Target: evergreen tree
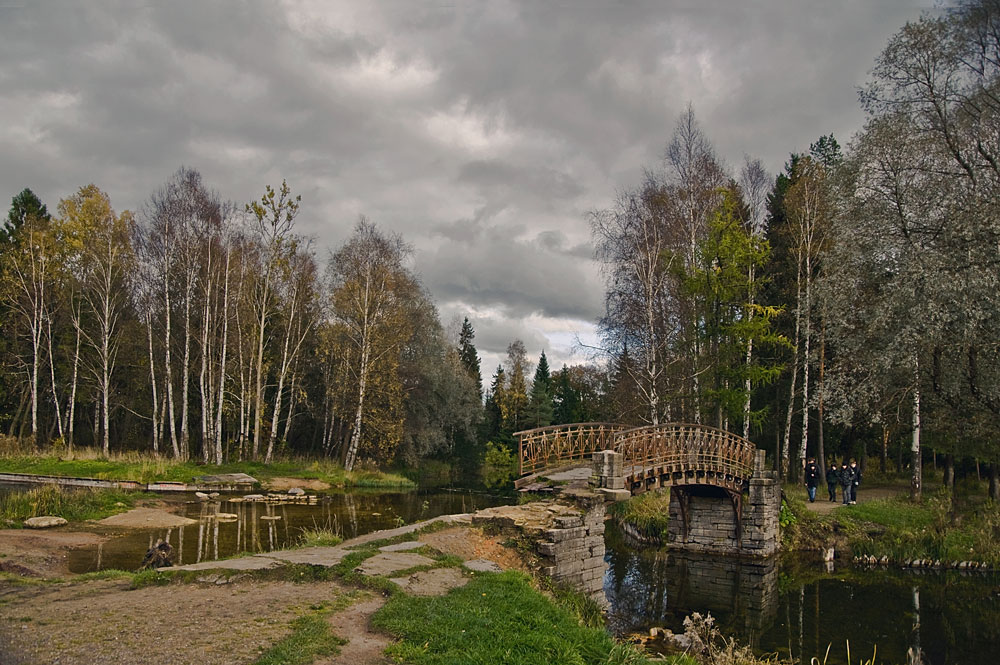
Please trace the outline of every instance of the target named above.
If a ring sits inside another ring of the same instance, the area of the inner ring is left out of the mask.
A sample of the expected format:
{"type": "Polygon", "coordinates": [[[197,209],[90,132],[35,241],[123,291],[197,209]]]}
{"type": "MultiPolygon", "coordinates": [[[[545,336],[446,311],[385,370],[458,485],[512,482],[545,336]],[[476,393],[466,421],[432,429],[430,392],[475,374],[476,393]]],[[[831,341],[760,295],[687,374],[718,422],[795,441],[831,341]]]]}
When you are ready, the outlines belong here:
{"type": "Polygon", "coordinates": [[[462,328],[459,337],[459,346],[458,351],[461,362],[466,371],[474,381],[481,400],[483,392],[482,378],[480,367],[480,359],[473,343],[475,333],[473,328],[467,317],[463,321],[462,328]]]}
{"type": "Polygon", "coordinates": [[[554,413],[552,394],[552,381],[549,367],[544,350],[541,354],[535,373],[528,404],[525,414],[524,425],[529,428],[544,427],[552,424],[554,413]]]}
{"type": "Polygon", "coordinates": [[[553,387],[553,399],[554,405],[553,424],[568,424],[582,421],[581,414],[581,394],[571,383],[569,369],[564,365],[556,377],[553,387]]]}
{"type": "Polygon", "coordinates": [[[13,197],[11,207],[3,226],[0,230],[0,244],[6,244],[12,241],[17,232],[27,220],[34,219],[40,221],[47,221],[51,218],[46,207],[30,189],[26,188],[13,197]]]}

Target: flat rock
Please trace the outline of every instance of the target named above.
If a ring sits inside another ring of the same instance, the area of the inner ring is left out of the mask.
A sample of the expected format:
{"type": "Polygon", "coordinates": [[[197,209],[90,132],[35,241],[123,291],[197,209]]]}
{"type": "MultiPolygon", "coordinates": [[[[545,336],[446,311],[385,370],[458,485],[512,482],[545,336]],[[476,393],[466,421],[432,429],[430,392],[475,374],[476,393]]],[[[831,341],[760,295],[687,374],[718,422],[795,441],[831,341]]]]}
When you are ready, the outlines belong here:
{"type": "Polygon", "coordinates": [[[451,589],[465,585],[469,581],[458,568],[448,567],[450,568],[439,568],[415,573],[407,577],[395,578],[391,580],[408,593],[417,596],[432,596],[443,595],[451,589]]]}
{"type": "Polygon", "coordinates": [[[399,552],[412,550],[421,548],[425,544],[418,541],[407,541],[384,546],[379,548],[380,551],[385,552],[399,552]]]}
{"type": "Polygon", "coordinates": [[[412,553],[386,552],[377,555],[366,560],[354,570],[363,574],[372,576],[381,575],[389,575],[397,571],[420,566],[434,565],[434,560],[424,556],[412,553]]]}
{"type": "Polygon", "coordinates": [[[255,478],[244,473],[234,473],[232,474],[222,474],[201,476],[194,479],[197,483],[206,485],[219,484],[223,485],[236,484],[254,484],[258,482],[255,478]]]}
{"type": "Polygon", "coordinates": [[[65,525],[69,522],[65,519],[57,516],[39,516],[35,517],[29,518],[24,521],[24,527],[36,529],[48,528],[65,525]]]}
{"type": "Polygon", "coordinates": [[[501,566],[495,562],[485,559],[475,559],[464,562],[464,568],[478,572],[504,572],[501,566]]]}
{"type": "Polygon", "coordinates": [[[348,551],[341,547],[334,547],[312,547],[295,550],[270,551],[267,556],[276,560],[287,563],[315,565],[330,567],[338,564],[346,555],[348,551]]]}
{"type": "Polygon", "coordinates": [[[176,570],[192,571],[207,570],[239,570],[243,571],[256,570],[264,570],[277,567],[283,564],[280,561],[269,556],[258,555],[225,560],[208,561],[163,569],[167,571],[176,570]]]}

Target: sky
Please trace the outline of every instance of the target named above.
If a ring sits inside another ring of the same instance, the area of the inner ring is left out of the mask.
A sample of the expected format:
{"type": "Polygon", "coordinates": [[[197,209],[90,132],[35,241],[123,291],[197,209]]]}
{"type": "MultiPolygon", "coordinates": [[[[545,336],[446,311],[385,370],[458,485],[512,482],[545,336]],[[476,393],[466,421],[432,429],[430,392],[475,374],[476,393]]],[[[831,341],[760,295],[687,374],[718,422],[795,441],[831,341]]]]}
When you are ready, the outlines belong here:
{"type": "Polygon", "coordinates": [[[591,240],[589,214],[611,206],[617,192],[640,183],[644,169],[658,169],[677,120],[689,104],[720,158],[735,172],[747,155],[761,159],[773,177],[791,153],[804,151],[820,135],[833,133],[844,146],[865,121],[856,93],[891,34],[932,7],[927,0],[661,1],[526,0],[357,2],[321,0],[204,1],[0,0],[0,203],[28,186],[54,211],[60,199],[93,182],[109,194],[116,209],[137,211],[180,166],[195,168],[223,198],[244,204],[284,180],[303,198],[295,229],[310,238],[321,262],[347,239],[361,214],[412,245],[411,266],[431,294],[447,329],[456,335],[463,316],[472,322],[486,382],[515,338],[523,341],[531,358],[545,351],[552,369],[597,358],[597,321],[603,313],[604,287],[591,240]]]}

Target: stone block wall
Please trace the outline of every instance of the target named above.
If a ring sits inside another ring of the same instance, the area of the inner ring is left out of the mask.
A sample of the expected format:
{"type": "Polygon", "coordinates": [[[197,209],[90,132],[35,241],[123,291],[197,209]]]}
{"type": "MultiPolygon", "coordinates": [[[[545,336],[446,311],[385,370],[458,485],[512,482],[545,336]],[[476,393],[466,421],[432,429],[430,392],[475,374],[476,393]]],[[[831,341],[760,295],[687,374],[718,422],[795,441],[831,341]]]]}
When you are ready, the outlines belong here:
{"type": "Polygon", "coordinates": [[[681,491],[671,491],[669,507],[669,524],[666,544],[692,551],[716,552],[726,554],[739,554],[735,514],[731,500],[724,490],[712,487],[693,487],[688,490],[688,526],[686,535],[684,531],[684,522],[681,506],[681,491]]]}
{"type": "Polygon", "coordinates": [[[769,556],[778,550],[780,538],[780,527],[779,523],[781,503],[781,488],[776,471],[766,469],[764,462],[764,451],[757,451],[754,474],[749,483],[749,495],[744,499],[743,516],[743,536],[742,549],[752,556],[769,556]]]}
{"type": "Polygon", "coordinates": [[[556,582],[566,584],[584,593],[594,596],[603,593],[603,581],[606,568],[605,561],[604,529],[605,507],[602,500],[589,505],[579,517],[557,517],[555,526],[542,532],[534,547],[542,560],[541,572],[556,582]]]}

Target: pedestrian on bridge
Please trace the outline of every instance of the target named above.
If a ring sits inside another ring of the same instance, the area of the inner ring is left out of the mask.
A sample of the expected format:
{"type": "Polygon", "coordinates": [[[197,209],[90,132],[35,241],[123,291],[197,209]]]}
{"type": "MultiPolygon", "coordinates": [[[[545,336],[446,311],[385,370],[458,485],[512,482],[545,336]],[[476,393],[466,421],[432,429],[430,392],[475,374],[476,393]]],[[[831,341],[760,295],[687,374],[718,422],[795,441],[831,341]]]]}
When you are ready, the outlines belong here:
{"type": "Polygon", "coordinates": [[[814,502],[819,479],[819,471],[814,458],[810,457],[807,461],[804,471],[806,485],[810,502],[814,502]]]}
{"type": "Polygon", "coordinates": [[[832,459],[828,461],[825,475],[829,496],[830,502],[836,502],[836,489],[839,482],[839,474],[835,460],[832,459]]]}

